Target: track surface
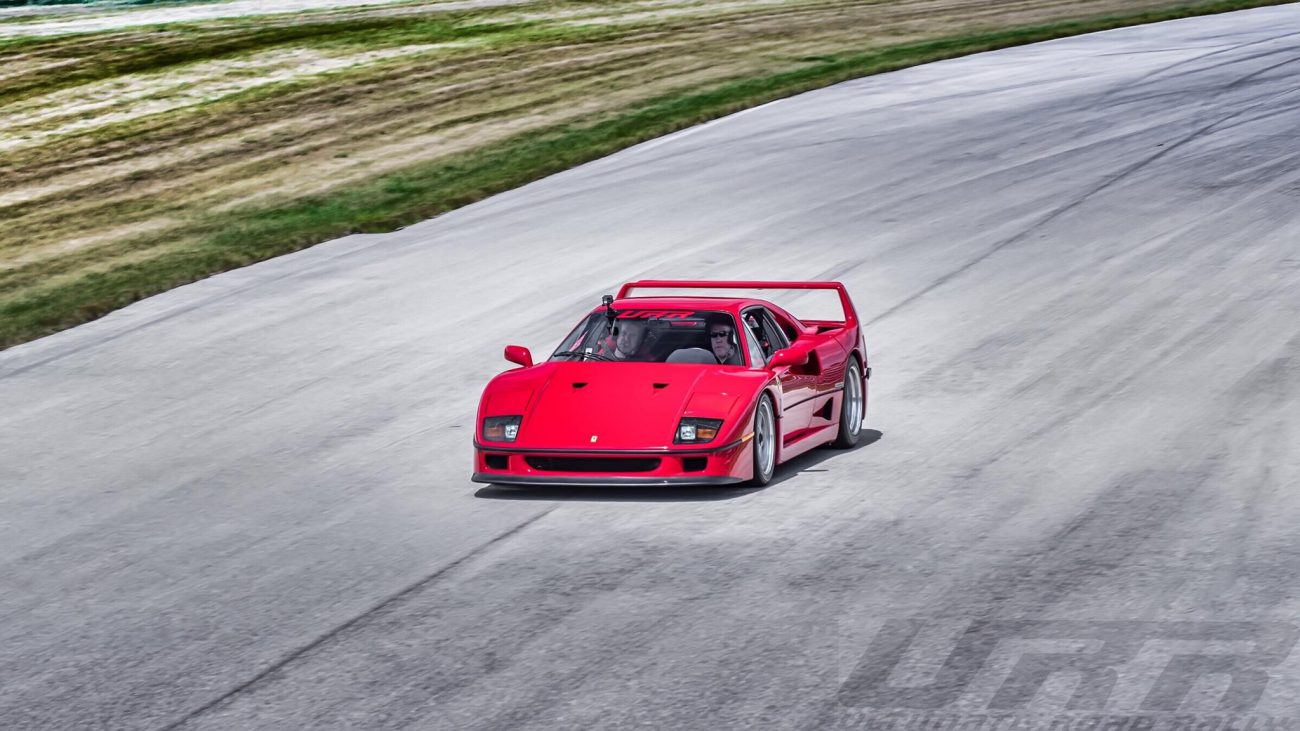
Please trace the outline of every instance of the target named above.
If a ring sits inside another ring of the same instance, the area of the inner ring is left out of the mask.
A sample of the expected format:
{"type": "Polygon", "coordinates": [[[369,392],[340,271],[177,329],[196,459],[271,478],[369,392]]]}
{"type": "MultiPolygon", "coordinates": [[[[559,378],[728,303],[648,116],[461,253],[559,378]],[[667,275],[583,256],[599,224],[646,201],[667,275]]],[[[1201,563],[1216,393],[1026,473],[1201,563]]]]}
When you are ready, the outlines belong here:
{"type": "Polygon", "coordinates": [[[361,728],[825,726],[860,722],[873,708],[930,707],[957,713],[1154,713],[1300,718],[1300,652],[1290,653],[1300,594],[1300,7],[1287,6],[1100,34],[940,63],[809,93],[657,141],[388,236],[354,236],[158,296],[94,323],[0,354],[0,722],[5,728],[361,728]],[[782,469],[768,489],[512,492],[468,483],[473,406],[508,341],[546,351],[602,293],[640,276],[841,278],[860,302],[873,350],[872,442],[849,453],[822,452],[782,469]],[[1044,651],[1092,659],[1104,642],[1119,676],[1053,674],[1018,653],[1044,651]],[[926,619],[902,663],[867,654],[873,639],[909,638],[899,620],[926,619]],[[939,669],[960,632],[979,641],[939,669]]]}

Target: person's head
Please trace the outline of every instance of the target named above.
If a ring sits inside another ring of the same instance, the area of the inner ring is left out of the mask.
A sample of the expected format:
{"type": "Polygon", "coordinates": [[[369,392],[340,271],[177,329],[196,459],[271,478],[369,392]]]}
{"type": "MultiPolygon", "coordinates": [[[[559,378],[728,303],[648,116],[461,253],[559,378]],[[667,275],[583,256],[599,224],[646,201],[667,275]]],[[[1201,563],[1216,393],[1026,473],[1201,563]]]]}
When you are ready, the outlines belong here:
{"type": "Polygon", "coordinates": [[[735,344],[735,334],[733,325],[728,321],[712,321],[708,327],[708,334],[710,341],[711,350],[720,363],[726,363],[731,362],[736,351],[735,344]]]}
{"type": "Polygon", "coordinates": [[[626,358],[634,355],[642,343],[645,332],[645,324],[638,320],[621,320],[618,325],[618,331],[615,342],[616,348],[616,354],[626,358]]]}

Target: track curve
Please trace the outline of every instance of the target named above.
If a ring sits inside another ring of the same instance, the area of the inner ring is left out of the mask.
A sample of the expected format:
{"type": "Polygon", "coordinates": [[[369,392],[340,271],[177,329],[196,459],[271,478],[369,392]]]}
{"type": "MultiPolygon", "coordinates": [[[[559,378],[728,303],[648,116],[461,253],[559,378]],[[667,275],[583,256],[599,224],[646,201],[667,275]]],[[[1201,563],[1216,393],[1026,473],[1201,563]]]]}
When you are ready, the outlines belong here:
{"type": "Polygon", "coordinates": [[[0,726],[142,728],[737,726],[825,727],[889,709],[1032,713],[1257,714],[1293,723],[1300,715],[1300,653],[1289,652],[1300,607],[1300,494],[1300,34],[1300,6],[1278,7],[1097,34],[933,64],[799,96],[664,138],[390,235],[354,236],[185,287],[0,357],[0,726]],[[474,401],[508,341],[545,351],[600,294],[639,276],[771,278],[843,279],[858,301],[874,354],[868,445],[798,460],[761,491],[686,490],[513,492],[467,482],[474,401]],[[1126,646],[1118,682],[1108,689],[1085,669],[1078,683],[997,649],[976,678],[942,675],[955,636],[1068,654],[1126,646]],[[925,629],[902,665],[859,661],[917,627],[925,629]],[[1180,651],[1221,663],[1168,675],[1180,651]],[[1241,654],[1253,670],[1223,669],[1241,654]]]}

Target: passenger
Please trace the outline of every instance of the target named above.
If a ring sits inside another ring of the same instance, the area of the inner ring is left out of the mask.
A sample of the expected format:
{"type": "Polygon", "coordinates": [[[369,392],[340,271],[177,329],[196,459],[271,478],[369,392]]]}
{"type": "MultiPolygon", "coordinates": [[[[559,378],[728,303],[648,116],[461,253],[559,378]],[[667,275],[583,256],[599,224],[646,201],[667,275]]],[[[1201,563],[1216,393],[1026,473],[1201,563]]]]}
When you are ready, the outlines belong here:
{"type": "Polygon", "coordinates": [[[735,331],[731,323],[726,321],[712,322],[708,328],[711,349],[714,356],[720,364],[729,364],[738,365],[742,363],[735,336],[735,331]]]}

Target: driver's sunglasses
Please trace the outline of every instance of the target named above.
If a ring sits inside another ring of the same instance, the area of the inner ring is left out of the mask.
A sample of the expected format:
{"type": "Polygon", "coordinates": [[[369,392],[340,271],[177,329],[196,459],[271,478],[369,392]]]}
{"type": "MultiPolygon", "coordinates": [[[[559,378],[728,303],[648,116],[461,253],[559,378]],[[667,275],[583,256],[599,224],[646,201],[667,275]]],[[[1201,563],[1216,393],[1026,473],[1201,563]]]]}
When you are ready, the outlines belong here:
{"type": "Polygon", "coordinates": [[[716,331],[710,333],[710,339],[725,338],[729,338],[731,333],[728,331],[716,331]]]}

